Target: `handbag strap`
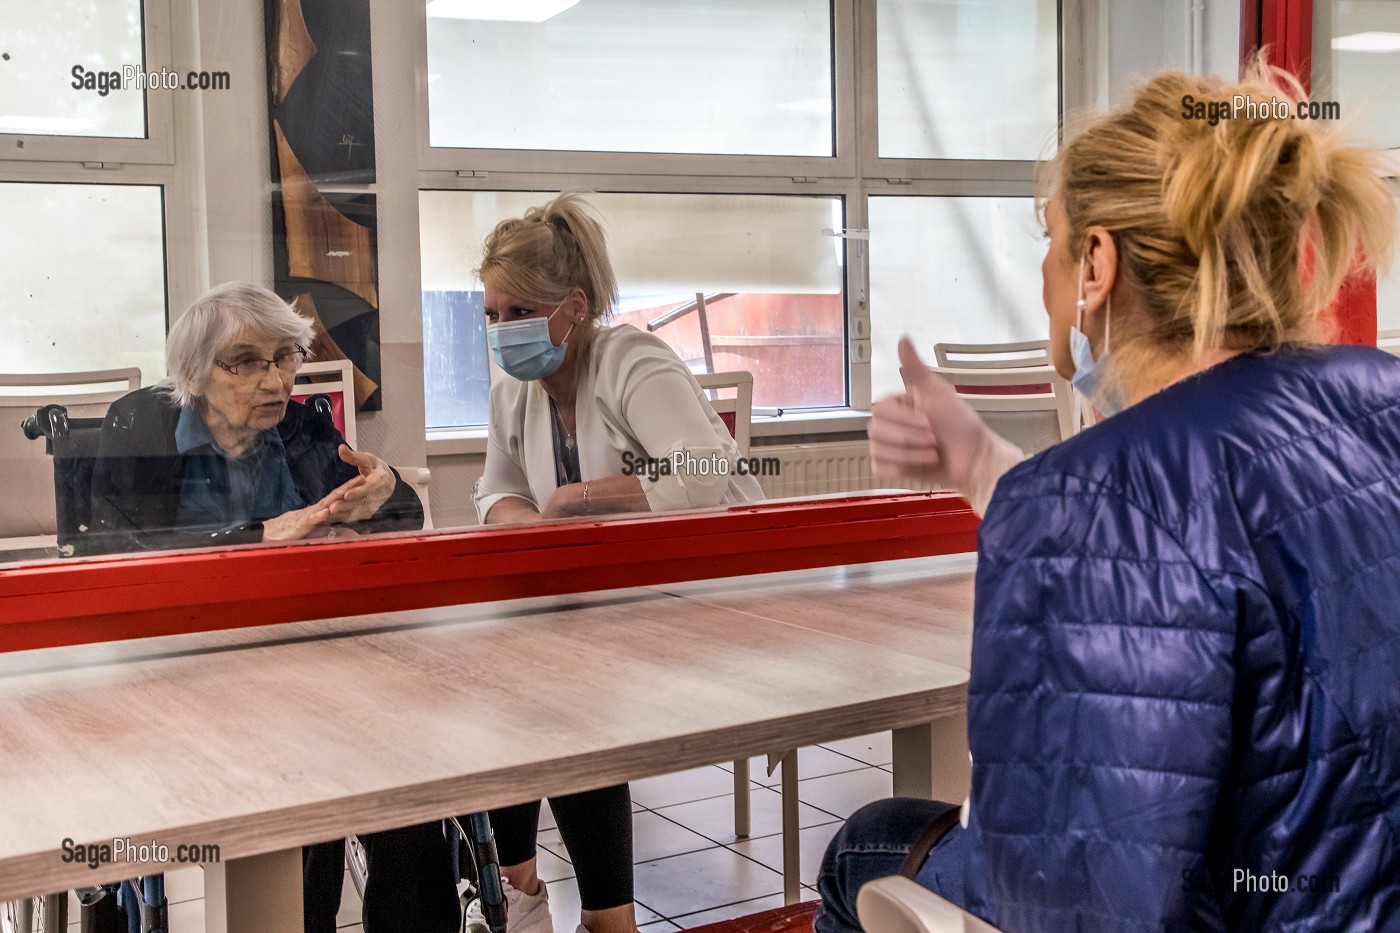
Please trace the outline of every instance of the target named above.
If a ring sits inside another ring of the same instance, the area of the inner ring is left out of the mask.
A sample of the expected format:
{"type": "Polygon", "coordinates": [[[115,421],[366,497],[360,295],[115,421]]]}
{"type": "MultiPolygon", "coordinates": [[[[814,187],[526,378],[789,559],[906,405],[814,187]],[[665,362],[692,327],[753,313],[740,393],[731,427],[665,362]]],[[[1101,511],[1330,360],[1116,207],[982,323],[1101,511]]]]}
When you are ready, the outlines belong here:
{"type": "Polygon", "coordinates": [[[911,848],[898,871],[901,876],[914,880],[933,847],[960,821],[960,806],[954,805],[930,823],[911,848]]]}

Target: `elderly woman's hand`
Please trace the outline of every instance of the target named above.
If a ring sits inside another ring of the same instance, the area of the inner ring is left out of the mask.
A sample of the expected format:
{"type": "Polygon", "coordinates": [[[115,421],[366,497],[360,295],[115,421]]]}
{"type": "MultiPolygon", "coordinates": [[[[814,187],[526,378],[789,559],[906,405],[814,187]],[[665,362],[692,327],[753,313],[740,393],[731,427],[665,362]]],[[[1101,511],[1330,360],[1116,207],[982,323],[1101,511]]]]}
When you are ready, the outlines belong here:
{"type": "Polygon", "coordinates": [[[980,514],[985,508],[999,477],[1025,456],[1017,447],[994,433],[950,384],[928,370],[907,338],[900,340],[899,355],[909,389],[905,395],[889,398],[873,405],[869,433],[873,473],[908,478],[924,483],[930,482],[960,491],[980,514]]]}
{"type": "Polygon", "coordinates": [[[331,509],[329,500],[338,493],[333,492],[330,496],[310,506],[287,512],[263,522],[263,542],[299,540],[308,537],[314,537],[325,533],[326,525],[330,520],[331,509]]]}
{"type": "Polygon", "coordinates": [[[371,453],[353,450],[343,443],[339,448],[339,456],[346,463],[358,468],[360,475],[339,487],[327,498],[330,509],[330,521],[346,523],[366,520],[374,516],[392,494],[396,486],[395,476],[385,461],[371,453]]]}

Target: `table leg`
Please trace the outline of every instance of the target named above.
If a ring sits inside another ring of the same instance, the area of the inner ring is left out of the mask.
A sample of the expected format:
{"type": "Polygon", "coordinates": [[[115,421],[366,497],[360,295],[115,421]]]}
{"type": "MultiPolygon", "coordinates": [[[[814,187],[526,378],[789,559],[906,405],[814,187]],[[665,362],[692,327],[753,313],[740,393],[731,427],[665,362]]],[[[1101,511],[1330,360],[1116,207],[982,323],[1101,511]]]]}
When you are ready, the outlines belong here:
{"type": "Polygon", "coordinates": [[[792,749],[782,757],[781,766],[784,903],[790,905],[797,903],[801,897],[800,839],[799,821],[798,750],[792,749]]]}
{"type": "Polygon", "coordinates": [[[734,761],[733,781],[734,785],[734,834],[739,839],[747,839],[751,834],[751,791],[749,781],[749,758],[745,757],[734,761]]]}
{"type": "Polygon", "coordinates": [[[303,933],[302,872],[302,850],[298,848],[242,858],[205,866],[205,933],[303,933]]]}
{"type": "Polygon", "coordinates": [[[893,730],[893,795],[936,799],[951,803],[960,803],[968,796],[970,789],[971,766],[967,743],[967,724],[965,712],[923,725],[893,730]]]}

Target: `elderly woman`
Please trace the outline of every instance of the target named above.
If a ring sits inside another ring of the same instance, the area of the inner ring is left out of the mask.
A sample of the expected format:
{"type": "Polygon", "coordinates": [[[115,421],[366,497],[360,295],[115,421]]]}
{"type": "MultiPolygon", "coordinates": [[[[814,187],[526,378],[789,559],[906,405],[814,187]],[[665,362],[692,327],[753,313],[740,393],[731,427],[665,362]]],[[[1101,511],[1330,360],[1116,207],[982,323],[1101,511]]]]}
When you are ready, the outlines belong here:
{"type": "Polygon", "coordinates": [[[213,288],[176,321],[167,340],[168,381],[133,392],[112,404],[100,433],[100,453],[92,483],[94,525],[89,550],[105,553],[299,539],[327,534],[333,526],[369,531],[421,529],[423,511],[414,491],[378,456],[350,450],[329,420],[288,399],[312,335],[312,325],[272,292],[249,284],[232,283],[213,288]]]}
{"type": "MultiPolygon", "coordinates": [[[[1372,348],[1321,346],[1315,323],[1358,257],[1387,261],[1397,218],[1373,158],[1318,124],[1285,119],[1184,120],[1181,101],[1272,100],[1281,90],[1263,73],[1241,86],[1171,73],[1151,80],[1125,110],[1100,118],[1060,150],[1050,201],[1043,289],[1055,365],[1105,417],[1098,425],[1024,462],[934,378],[915,379],[909,396],[880,403],[871,424],[872,453],[886,468],[958,484],[985,516],[980,532],[968,721],[974,774],[967,810],[924,800],[888,800],[860,810],[834,839],[821,871],[818,933],[852,933],[856,893],[864,880],[900,871],[1007,931],[1227,930],[1360,931],[1395,929],[1400,908],[1400,570],[1400,361],[1372,348]]],[[[907,342],[901,354],[908,373],[923,371],[907,342]]]]}
{"type": "MultiPolygon", "coordinates": [[[[491,387],[489,437],[484,476],[477,487],[476,506],[483,523],[502,523],[625,512],[661,512],[762,499],[756,479],[735,470],[738,446],[683,362],[661,339],[629,326],[601,327],[617,300],[617,287],[601,227],[579,195],[564,194],[519,218],[502,221],[488,237],[480,269],[488,339],[495,361],[505,373],[491,387]]],[[[590,933],[635,933],[630,797],[626,784],[585,793],[551,798],[551,809],[576,871],[583,927],[590,933]]],[[[535,869],[539,801],[491,813],[506,889],[511,933],[549,933],[552,929],[545,888],[535,869]]]]}
{"type": "MultiPolygon", "coordinates": [[[[312,336],[312,325],[273,292],[250,284],[230,283],[213,288],[190,307],[171,328],[167,344],[168,382],[135,391],[113,403],[101,428],[92,485],[94,527],[88,554],[295,540],[341,532],[421,529],[424,513],[415,492],[377,455],[351,450],[328,418],[289,398],[312,336]]],[[[449,856],[439,823],[362,836],[372,870],[364,899],[365,928],[376,933],[452,933],[461,919],[449,872],[449,856]]],[[[307,933],[333,932],[344,878],[343,840],[305,849],[305,907],[307,933]]]]}

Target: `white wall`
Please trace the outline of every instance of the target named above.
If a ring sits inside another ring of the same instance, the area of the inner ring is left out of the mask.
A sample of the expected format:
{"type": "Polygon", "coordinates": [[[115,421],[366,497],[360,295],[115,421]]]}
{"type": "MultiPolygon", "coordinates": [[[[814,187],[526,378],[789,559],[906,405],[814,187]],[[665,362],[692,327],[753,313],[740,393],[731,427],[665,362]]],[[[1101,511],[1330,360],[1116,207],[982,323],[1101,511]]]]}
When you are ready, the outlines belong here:
{"type": "MultiPolygon", "coordinates": [[[[191,8],[176,4],[175,57],[180,68],[229,71],[232,90],[186,95],[176,115],[177,186],[188,183],[188,190],[172,190],[171,234],[192,244],[198,287],[171,295],[173,319],[208,285],[237,279],[272,285],[271,190],[263,0],[204,0],[191,8]]],[[[359,443],[396,465],[425,465],[427,449],[423,430],[422,345],[418,251],[417,164],[415,70],[421,34],[397,4],[371,4],[378,182],[371,188],[378,198],[380,329],[384,410],[359,414],[359,443]]]]}

